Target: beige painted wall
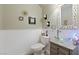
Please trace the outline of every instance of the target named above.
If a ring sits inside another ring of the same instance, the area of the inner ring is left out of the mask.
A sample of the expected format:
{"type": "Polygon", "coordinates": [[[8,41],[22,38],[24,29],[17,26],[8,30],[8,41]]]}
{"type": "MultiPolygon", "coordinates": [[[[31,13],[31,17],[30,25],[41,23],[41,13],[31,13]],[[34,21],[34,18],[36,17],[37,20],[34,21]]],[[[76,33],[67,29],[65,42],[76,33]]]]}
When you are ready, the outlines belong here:
{"type": "Polygon", "coordinates": [[[2,29],[2,5],[0,5],[0,29],[2,29]]]}
{"type": "Polygon", "coordinates": [[[42,10],[39,5],[28,4],[26,5],[27,4],[23,5],[19,4],[20,5],[15,4],[17,5],[3,5],[3,29],[28,29],[29,28],[33,29],[37,28],[35,29],[42,28],[41,20],[42,16],[42,10]],[[32,25],[34,24],[28,24],[28,16],[36,17],[36,24],[32,25]],[[20,21],[19,22],[18,17],[21,16],[23,11],[26,11],[27,12],[27,16],[24,16],[24,21],[20,21]]]}

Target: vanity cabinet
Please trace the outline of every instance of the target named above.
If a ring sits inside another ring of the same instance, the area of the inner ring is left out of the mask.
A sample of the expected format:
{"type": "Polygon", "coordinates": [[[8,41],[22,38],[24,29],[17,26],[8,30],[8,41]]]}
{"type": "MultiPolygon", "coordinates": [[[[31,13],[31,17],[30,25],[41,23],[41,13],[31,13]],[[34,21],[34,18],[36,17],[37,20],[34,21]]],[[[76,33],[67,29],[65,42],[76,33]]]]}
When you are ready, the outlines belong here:
{"type": "Polygon", "coordinates": [[[58,54],[57,49],[58,51],[58,46],[56,44],[50,43],[50,54],[53,55],[57,55],[58,54]]]}
{"type": "Polygon", "coordinates": [[[72,51],[72,50],[69,49],[61,46],[52,42],[50,42],[50,55],[70,55],[72,51]]]}

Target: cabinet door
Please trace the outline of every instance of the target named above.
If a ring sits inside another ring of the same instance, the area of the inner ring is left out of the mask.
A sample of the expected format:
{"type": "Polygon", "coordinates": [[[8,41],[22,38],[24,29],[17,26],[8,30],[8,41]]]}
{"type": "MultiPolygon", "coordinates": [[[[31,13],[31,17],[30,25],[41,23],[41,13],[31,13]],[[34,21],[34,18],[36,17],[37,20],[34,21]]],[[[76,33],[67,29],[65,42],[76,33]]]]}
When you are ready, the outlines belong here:
{"type": "Polygon", "coordinates": [[[58,51],[51,47],[50,50],[50,54],[53,55],[57,55],[58,53],[58,51]]]}
{"type": "Polygon", "coordinates": [[[57,54],[62,55],[69,55],[70,54],[70,50],[66,48],[62,47],[59,47],[58,51],[59,53],[57,54]]]}
{"type": "Polygon", "coordinates": [[[72,51],[69,49],[56,44],[52,43],[50,43],[50,54],[53,55],[70,55],[72,51]]]}
{"type": "Polygon", "coordinates": [[[50,54],[53,55],[57,55],[58,53],[58,49],[57,51],[58,47],[56,44],[52,43],[50,43],[50,54]]]}
{"type": "Polygon", "coordinates": [[[57,50],[58,46],[56,44],[52,43],[50,45],[51,49],[52,48],[56,50],[57,50]]]}

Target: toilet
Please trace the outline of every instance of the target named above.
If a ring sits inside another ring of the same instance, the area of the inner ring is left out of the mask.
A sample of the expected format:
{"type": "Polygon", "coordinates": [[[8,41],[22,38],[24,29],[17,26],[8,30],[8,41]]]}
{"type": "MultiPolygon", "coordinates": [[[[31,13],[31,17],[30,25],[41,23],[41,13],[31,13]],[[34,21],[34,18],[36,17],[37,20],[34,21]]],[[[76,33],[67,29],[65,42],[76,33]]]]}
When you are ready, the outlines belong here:
{"type": "Polygon", "coordinates": [[[31,46],[31,50],[32,50],[34,55],[44,55],[45,53],[44,54],[45,50],[44,48],[48,45],[49,41],[49,37],[47,36],[41,36],[40,42],[37,43],[31,46]]]}

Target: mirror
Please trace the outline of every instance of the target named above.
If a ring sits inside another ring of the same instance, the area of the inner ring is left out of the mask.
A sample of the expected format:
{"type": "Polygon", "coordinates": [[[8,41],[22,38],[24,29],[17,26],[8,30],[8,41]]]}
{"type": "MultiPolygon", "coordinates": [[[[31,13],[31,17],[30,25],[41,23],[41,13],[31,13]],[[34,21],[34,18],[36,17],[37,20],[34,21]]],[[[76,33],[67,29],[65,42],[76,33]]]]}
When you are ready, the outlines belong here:
{"type": "Polygon", "coordinates": [[[73,19],[72,14],[72,4],[64,4],[61,8],[61,24],[64,28],[65,25],[68,29],[68,27],[73,25],[73,21],[72,17],[73,19]]]}
{"type": "MultiPolygon", "coordinates": [[[[77,14],[79,14],[77,8],[78,10],[78,5],[68,4],[45,4],[47,5],[42,5],[43,9],[42,8],[43,13],[44,14],[42,15],[47,14],[47,20],[50,21],[50,28],[55,29],[59,28],[62,29],[73,29],[77,28],[78,25],[79,27],[78,23],[79,25],[79,21],[78,18],[79,18],[77,14]]],[[[43,27],[45,27],[44,23],[46,22],[44,20],[43,22],[43,27]]]]}

